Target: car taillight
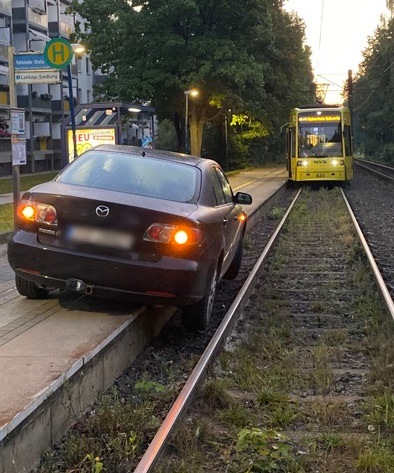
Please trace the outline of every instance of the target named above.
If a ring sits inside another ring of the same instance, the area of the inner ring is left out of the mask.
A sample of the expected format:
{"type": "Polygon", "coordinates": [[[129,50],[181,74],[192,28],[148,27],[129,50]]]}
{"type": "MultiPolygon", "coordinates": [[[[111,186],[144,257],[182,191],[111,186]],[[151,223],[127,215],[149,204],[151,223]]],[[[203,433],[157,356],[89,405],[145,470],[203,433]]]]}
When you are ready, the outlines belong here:
{"type": "Polygon", "coordinates": [[[35,221],[39,223],[53,224],[57,224],[57,213],[55,207],[51,205],[37,202],[27,201],[22,200],[19,204],[17,213],[19,218],[24,221],[35,221]]]}
{"type": "Polygon", "coordinates": [[[199,228],[184,226],[184,227],[155,223],[150,226],[145,233],[143,239],[147,241],[159,243],[171,243],[180,246],[197,244],[201,239],[201,232],[199,228]]]}

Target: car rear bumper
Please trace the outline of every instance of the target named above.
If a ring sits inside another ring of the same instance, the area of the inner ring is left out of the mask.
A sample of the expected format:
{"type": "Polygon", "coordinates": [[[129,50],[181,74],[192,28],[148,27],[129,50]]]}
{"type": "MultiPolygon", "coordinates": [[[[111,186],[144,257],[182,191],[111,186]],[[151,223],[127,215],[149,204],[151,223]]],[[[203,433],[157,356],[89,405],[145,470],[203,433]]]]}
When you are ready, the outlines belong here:
{"type": "Polygon", "coordinates": [[[8,244],[8,258],[11,268],[22,278],[48,288],[73,289],[104,297],[108,296],[125,297],[131,300],[151,304],[162,304],[174,306],[188,305],[198,301],[204,296],[210,271],[215,263],[213,258],[203,263],[188,259],[163,256],[158,262],[135,260],[128,260],[93,254],[81,253],[38,243],[35,234],[23,231],[17,231],[8,244]]]}

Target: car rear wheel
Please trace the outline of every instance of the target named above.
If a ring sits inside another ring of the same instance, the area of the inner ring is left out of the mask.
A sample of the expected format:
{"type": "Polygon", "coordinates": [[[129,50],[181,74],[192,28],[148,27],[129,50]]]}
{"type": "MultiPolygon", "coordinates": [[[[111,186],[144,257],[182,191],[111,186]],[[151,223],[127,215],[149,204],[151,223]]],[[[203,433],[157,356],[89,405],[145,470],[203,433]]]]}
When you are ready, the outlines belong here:
{"type": "Polygon", "coordinates": [[[224,276],[225,279],[229,279],[230,280],[234,279],[238,276],[242,262],[243,248],[242,240],[241,240],[237,249],[237,251],[231,263],[224,276]]]}
{"type": "Polygon", "coordinates": [[[15,278],[16,288],[19,293],[20,294],[30,299],[42,299],[46,297],[49,291],[46,289],[38,286],[33,282],[22,279],[20,276],[16,275],[15,278]]]}
{"type": "Polygon", "coordinates": [[[207,329],[212,312],[218,279],[218,269],[216,268],[211,277],[209,292],[198,302],[192,305],[182,307],[182,322],[185,328],[190,331],[196,333],[207,329]]]}

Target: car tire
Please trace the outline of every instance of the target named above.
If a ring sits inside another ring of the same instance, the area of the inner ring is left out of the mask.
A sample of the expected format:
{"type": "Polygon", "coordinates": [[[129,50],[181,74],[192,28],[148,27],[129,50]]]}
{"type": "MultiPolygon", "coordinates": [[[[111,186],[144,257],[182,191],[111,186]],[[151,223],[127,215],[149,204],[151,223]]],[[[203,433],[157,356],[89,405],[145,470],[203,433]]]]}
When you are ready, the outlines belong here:
{"type": "Polygon", "coordinates": [[[16,275],[15,280],[16,288],[19,293],[20,294],[30,299],[42,299],[46,297],[49,291],[46,289],[38,286],[33,282],[22,279],[20,276],[16,275]]]}
{"type": "Polygon", "coordinates": [[[230,280],[235,279],[238,275],[241,267],[243,252],[243,244],[242,240],[241,240],[238,247],[233,259],[231,263],[224,276],[224,279],[226,279],[230,280]]]}
{"type": "Polygon", "coordinates": [[[182,322],[184,327],[189,331],[195,333],[201,332],[206,330],[208,326],[212,311],[216,292],[216,288],[218,281],[218,269],[217,266],[210,279],[209,291],[200,301],[191,305],[182,307],[182,322]]]}

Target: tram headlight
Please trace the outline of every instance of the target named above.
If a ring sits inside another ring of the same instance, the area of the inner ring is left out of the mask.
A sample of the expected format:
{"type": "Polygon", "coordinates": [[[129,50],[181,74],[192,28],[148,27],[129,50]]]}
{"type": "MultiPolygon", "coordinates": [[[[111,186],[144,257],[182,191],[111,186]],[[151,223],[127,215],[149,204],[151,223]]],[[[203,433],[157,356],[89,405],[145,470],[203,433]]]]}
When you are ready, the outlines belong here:
{"type": "Polygon", "coordinates": [[[335,159],[332,161],[332,165],[335,166],[340,165],[344,165],[344,160],[341,160],[335,159]]]}
{"type": "Polygon", "coordinates": [[[306,166],[308,165],[308,161],[306,160],[300,160],[298,161],[297,162],[297,166],[306,166]]]}

